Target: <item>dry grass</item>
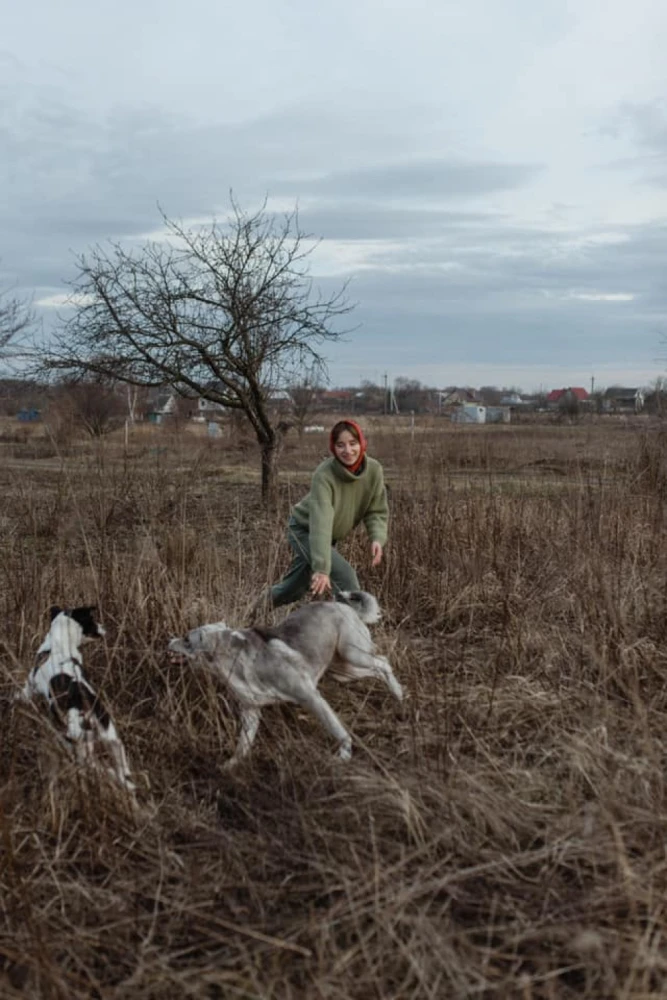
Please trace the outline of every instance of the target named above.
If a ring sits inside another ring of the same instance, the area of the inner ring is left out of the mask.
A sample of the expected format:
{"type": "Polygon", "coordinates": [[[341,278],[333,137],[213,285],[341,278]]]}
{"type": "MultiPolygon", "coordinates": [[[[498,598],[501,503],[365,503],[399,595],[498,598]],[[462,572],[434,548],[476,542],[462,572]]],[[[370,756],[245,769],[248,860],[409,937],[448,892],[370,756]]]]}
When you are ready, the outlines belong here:
{"type": "Polygon", "coordinates": [[[666,638],[667,564],[666,528],[667,464],[663,434],[619,427],[425,429],[393,431],[379,424],[373,431],[373,451],[385,461],[391,486],[392,544],[382,571],[368,571],[362,539],[350,543],[364,582],[381,600],[388,616],[378,638],[410,695],[402,708],[369,682],[342,687],[325,680],[325,692],[355,734],[352,764],[340,766],[319,726],[293,708],[267,710],[253,758],[231,777],[220,770],[235,737],[233,710],[208,678],[169,664],[164,653],[167,636],[213,616],[241,624],[257,589],[285,564],[284,515],[323,448],[322,438],[287,446],[281,510],[269,517],[259,509],[248,452],[234,443],[158,435],[72,452],[67,457],[15,454],[0,476],[5,501],[0,518],[0,599],[2,603],[0,800],[0,996],[137,1000],[177,998],[522,998],[586,997],[655,1000],[667,994],[666,638]],[[10,697],[45,630],[45,608],[55,601],[98,601],[108,630],[106,645],[89,652],[89,670],[111,703],[139,780],[143,812],[134,818],[108,788],[76,771],[38,710],[11,706],[10,697]]]}

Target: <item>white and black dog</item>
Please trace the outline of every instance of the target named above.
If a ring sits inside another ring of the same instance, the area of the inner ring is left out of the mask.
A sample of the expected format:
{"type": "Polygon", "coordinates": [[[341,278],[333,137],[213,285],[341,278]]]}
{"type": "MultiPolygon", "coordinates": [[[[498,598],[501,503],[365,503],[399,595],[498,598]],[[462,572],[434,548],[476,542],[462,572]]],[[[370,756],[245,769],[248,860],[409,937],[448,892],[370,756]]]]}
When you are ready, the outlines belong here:
{"type": "Polygon", "coordinates": [[[107,770],[123,788],[132,793],[135,789],[124,747],[109,713],[87,679],[83,669],[80,647],[88,639],[100,638],[106,633],[94,616],[95,606],[88,606],[67,610],[55,606],[50,609],[51,626],[37,653],[36,662],[21,692],[23,700],[31,700],[36,694],[44,697],[48,703],[52,717],[74,749],[78,760],[101,767],[101,748],[108,750],[110,765],[107,770]]]}
{"type": "Polygon", "coordinates": [[[351,755],[351,736],[317,689],[318,682],[330,666],[334,675],[343,681],[370,676],[382,680],[396,698],[401,700],[404,695],[387,659],[377,654],[367,625],[379,621],[380,613],[377,601],[369,594],[359,591],[338,594],[335,602],[314,602],[303,606],[292,613],[279,625],[271,629],[251,628],[232,630],[223,621],[192,629],[185,637],[170,640],[169,651],[203,663],[228,685],[241,710],[241,733],[236,750],[228,765],[234,765],[249,752],[258,730],[262,706],[277,702],[294,702],[311,711],[339,743],[338,756],[346,761],[351,755]]]}

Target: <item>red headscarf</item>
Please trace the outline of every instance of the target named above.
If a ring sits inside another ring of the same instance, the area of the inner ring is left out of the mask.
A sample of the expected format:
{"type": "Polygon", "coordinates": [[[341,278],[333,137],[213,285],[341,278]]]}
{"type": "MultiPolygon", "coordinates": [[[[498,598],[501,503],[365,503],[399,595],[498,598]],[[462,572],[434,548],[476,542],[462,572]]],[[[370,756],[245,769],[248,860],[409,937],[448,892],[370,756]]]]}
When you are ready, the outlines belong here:
{"type": "Polygon", "coordinates": [[[353,466],[343,466],[354,474],[359,471],[364,461],[368,445],[362,429],[359,424],[350,419],[344,419],[335,424],[330,434],[329,445],[330,452],[336,457],[335,448],[335,443],[338,437],[343,430],[348,430],[359,442],[361,447],[358,459],[353,466]]]}

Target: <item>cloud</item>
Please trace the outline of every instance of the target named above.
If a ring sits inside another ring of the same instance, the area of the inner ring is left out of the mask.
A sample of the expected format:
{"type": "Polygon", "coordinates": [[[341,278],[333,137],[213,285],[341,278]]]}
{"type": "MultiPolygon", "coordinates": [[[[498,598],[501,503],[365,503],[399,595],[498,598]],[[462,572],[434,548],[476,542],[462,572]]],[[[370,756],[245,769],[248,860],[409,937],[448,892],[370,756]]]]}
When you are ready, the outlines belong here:
{"type": "Polygon", "coordinates": [[[635,171],[643,183],[662,188],[667,188],[667,170],[664,159],[667,155],[667,101],[663,99],[656,99],[649,102],[630,102],[621,104],[600,129],[601,134],[609,136],[619,141],[628,141],[636,152],[614,160],[609,165],[617,170],[635,171]]]}
{"type": "Polygon", "coordinates": [[[582,301],[595,302],[606,302],[625,303],[635,301],[636,295],[629,293],[615,293],[593,292],[584,293],[582,292],[571,292],[568,297],[582,301]]]}
{"type": "Polygon", "coordinates": [[[47,0],[37,0],[37,9],[15,4],[4,23],[0,56],[0,284],[15,283],[35,298],[48,326],[67,303],[66,288],[86,247],[112,239],[134,243],[160,231],[159,203],[169,215],[187,222],[226,216],[230,187],[245,207],[257,206],[268,193],[270,210],[299,204],[301,226],[322,241],[311,257],[316,282],[333,291],[348,277],[359,331],[332,350],[332,376],[371,370],[377,356],[398,375],[421,367],[442,382],[487,380],[484,371],[529,373],[502,381],[538,380],[539,369],[574,383],[595,366],[637,372],[655,363],[661,329],[667,331],[667,293],[663,262],[667,256],[667,117],[660,41],[667,19],[661,0],[637,0],[631,18],[622,0],[579,5],[574,13],[557,0],[519,0],[501,10],[490,0],[473,0],[459,8],[418,0],[416,4],[348,1],[316,12],[300,0],[279,16],[266,0],[223,11],[209,0],[198,0],[198,16],[172,0],[164,0],[158,19],[123,0],[93,6],[74,0],[76,14],[66,24],[47,0]]]}
{"type": "Polygon", "coordinates": [[[94,302],[94,298],[92,295],[72,293],[72,294],[58,292],[53,294],[45,296],[36,300],[34,304],[37,307],[43,309],[61,309],[63,308],[72,309],[78,306],[88,305],[94,302]]]}
{"type": "Polygon", "coordinates": [[[461,198],[472,198],[498,191],[520,188],[535,178],[542,168],[538,165],[489,162],[460,162],[442,159],[428,159],[396,163],[383,163],[371,168],[333,172],[316,177],[297,176],[280,184],[278,190],[292,190],[296,187],[306,194],[314,193],[321,196],[368,199],[377,203],[383,199],[438,202],[461,198]]]}
{"type": "Polygon", "coordinates": [[[618,109],[610,126],[611,134],[618,135],[625,131],[630,131],[633,137],[640,145],[659,152],[667,149],[667,102],[663,99],[657,99],[650,102],[632,103],[625,103],[618,109]]]}
{"type": "Polygon", "coordinates": [[[428,208],[399,208],[392,205],[369,204],[368,202],[342,199],[335,201],[307,201],[299,211],[300,224],[305,232],[316,234],[328,240],[358,240],[387,241],[435,237],[448,230],[459,231],[462,227],[487,226],[495,219],[501,221],[501,216],[493,213],[457,211],[428,208]]]}

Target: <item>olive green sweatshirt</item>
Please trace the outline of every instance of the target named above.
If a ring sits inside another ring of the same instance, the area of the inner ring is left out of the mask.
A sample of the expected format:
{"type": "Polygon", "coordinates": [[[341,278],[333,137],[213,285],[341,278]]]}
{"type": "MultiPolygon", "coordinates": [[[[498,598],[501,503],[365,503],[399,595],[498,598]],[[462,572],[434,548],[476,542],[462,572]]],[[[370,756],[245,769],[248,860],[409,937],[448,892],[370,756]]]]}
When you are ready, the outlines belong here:
{"type": "Polygon", "coordinates": [[[384,546],[387,537],[388,507],[381,463],[366,456],[364,469],[357,476],[352,473],[333,456],[321,463],[313,474],[310,491],[292,510],[292,516],[297,523],[308,530],[309,536],[312,571],[329,575],[331,568],[331,544],[344,539],[362,520],[371,541],[376,541],[384,546]]]}

